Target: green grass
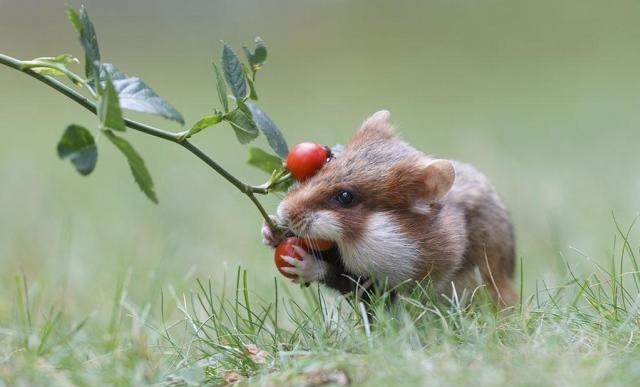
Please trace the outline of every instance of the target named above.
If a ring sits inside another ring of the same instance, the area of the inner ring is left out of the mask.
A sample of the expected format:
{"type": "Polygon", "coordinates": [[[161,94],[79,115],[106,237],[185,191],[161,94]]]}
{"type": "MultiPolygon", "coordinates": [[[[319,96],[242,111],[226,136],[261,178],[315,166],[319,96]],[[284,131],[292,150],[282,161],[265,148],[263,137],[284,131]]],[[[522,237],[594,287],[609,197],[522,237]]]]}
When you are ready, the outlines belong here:
{"type": "Polygon", "coordinates": [[[134,386],[218,386],[233,382],[249,386],[391,386],[400,384],[404,386],[470,385],[479,386],[620,386],[633,385],[639,376],[640,290],[637,250],[628,240],[629,230],[619,229],[619,243],[607,269],[596,266],[592,274],[581,278],[569,267],[565,285],[552,287],[540,282],[536,292],[524,296],[521,304],[508,311],[497,312],[481,287],[473,294],[469,304],[462,303],[454,293],[448,302],[433,302],[428,288],[418,285],[412,295],[405,295],[390,303],[387,294],[376,295],[369,306],[375,312],[370,319],[357,299],[336,297],[317,286],[292,291],[276,281],[270,292],[253,292],[250,271],[238,269],[232,284],[216,286],[211,280],[194,280],[192,291],[182,293],[169,289],[162,291],[159,318],[152,318],[151,305],[132,305],[127,296],[128,279],[123,277],[116,288],[110,318],[96,325],[91,315],[75,321],[63,308],[47,307],[47,297],[33,292],[24,276],[15,276],[16,300],[12,325],[0,331],[1,342],[0,379],[7,386],[88,386],[99,385],[134,386]]]}

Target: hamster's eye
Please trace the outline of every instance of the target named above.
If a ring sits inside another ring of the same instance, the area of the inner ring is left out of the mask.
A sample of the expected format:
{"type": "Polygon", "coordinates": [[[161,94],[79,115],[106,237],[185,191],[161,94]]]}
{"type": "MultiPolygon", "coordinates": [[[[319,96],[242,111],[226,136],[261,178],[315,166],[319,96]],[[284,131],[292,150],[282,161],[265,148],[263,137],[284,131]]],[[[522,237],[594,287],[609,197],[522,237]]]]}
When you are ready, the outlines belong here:
{"type": "Polygon", "coordinates": [[[338,193],[335,197],[335,199],[341,207],[347,208],[350,207],[355,204],[355,197],[353,193],[349,191],[345,190],[343,190],[338,193]]]}

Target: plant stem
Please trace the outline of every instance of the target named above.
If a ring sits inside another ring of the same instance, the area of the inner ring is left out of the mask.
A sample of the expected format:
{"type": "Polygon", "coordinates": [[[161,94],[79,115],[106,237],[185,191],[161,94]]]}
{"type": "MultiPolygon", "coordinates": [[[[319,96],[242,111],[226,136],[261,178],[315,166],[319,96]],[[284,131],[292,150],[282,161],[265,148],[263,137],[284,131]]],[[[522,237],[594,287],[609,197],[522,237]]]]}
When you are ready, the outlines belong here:
{"type": "MultiPolygon", "coordinates": [[[[22,61],[13,58],[0,53],[0,63],[24,73],[44,83],[73,100],[95,115],[97,111],[95,103],[75,90],[69,87],[63,83],[51,77],[39,74],[31,70],[22,68],[22,61]]],[[[177,137],[174,133],[156,128],[133,120],[124,119],[125,125],[133,129],[153,136],[162,138],[173,142],[177,142],[177,137]]]]}
{"type": "MultiPolygon", "coordinates": [[[[178,134],[125,118],[124,121],[126,126],[137,131],[181,145],[205,163],[244,194],[247,195],[257,208],[266,222],[272,229],[277,230],[277,228],[261,204],[254,195],[257,194],[266,194],[269,192],[265,188],[251,186],[240,181],[193,144],[186,140],[181,139],[178,134]]],[[[24,62],[12,57],[0,53],[0,64],[4,65],[24,73],[42,82],[68,97],[95,115],[97,112],[96,104],[92,101],[75,90],[69,87],[63,83],[51,77],[42,75],[28,69],[23,68],[24,62]]]]}

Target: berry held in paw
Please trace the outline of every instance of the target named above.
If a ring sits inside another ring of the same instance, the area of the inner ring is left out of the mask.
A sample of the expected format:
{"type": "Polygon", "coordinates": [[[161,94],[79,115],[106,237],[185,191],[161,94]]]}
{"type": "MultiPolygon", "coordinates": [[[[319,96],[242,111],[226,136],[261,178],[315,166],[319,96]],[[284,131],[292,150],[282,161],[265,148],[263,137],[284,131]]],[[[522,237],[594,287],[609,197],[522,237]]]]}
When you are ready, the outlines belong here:
{"type": "Polygon", "coordinates": [[[275,264],[281,274],[286,277],[292,279],[297,278],[297,275],[282,269],[289,268],[295,267],[285,261],[284,257],[290,257],[299,260],[303,259],[301,255],[296,251],[295,247],[302,248],[305,252],[310,252],[314,251],[319,252],[325,251],[331,249],[334,245],[333,241],[321,240],[307,240],[297,237],[289,237],[283,241],[276,247],[274,257],[275,264]]]}

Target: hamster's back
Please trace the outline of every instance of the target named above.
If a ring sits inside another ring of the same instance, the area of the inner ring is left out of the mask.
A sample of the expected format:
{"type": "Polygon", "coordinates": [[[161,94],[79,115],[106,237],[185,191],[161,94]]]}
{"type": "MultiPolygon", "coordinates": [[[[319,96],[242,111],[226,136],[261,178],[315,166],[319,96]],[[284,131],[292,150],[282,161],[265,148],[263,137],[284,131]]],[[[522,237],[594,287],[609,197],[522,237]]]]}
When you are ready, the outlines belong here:
{"type": "Polygon", "coordinates": [[[443,206],[452,206],[463,212],[466,225],[468,242],[464,255],[464,264],[455,276],[465,282],[474,270],[478,268],[483,280],[492,294],[504,304],[511,305],[517,302],[517,294],[513,291],[511,283],[515,264],[515,246],[513,228],[506,207],[501,200],[494,187],[484,175],[471,165],[457,161],[453,161],[456,175],[452,188],[442,200],[443,206]]]}

